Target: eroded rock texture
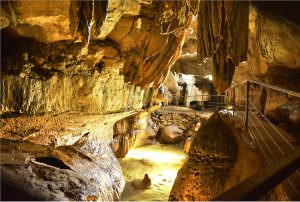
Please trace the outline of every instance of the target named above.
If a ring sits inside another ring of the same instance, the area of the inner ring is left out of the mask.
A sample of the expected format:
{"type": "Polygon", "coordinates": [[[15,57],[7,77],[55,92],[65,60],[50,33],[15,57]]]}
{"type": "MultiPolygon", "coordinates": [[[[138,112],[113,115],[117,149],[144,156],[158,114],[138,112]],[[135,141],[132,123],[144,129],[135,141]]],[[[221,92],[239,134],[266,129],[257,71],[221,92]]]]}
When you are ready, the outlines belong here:
{"type": "Polygon", "coordinates": [[[240,62],[247,59],[248,35],[248,23],[249,3],[240,1],[201,1],[200,3],[198,15],[198,50],[197,52],[199,61],[203,61],[206,57],[212,57],[212,68],[213,82],[216,90],[220,93],[230,86],[234,72],[235,67],[240,62]]]}
{"type": "Polygon", "coordinates": [[[5,139],[1,139],[1,170],[2,178],[1,183],[3,183],[2,192],[4,199],[21,200],[75,200],[79,201],[84,200],[96,200],[107,201],[118,200],[125,184],[121,169],[110,147],[105,143],[92,141],[85,137],[71,146],[61,146],[56,148],[27,142],[14,141],[5,139]]]}
{"type": "Polygon", "coordinates": [[[129,149],[138,147],[152,143],[152,139],[154,138],[156,134],[150,126],[150,117],[148,112],[141,112],[130,116],[120,120],[115,123],[113,127],[113,135],[114,137],[112,143],[113,149],[117,158],[124,158],[129,150],[129,149]]]}
{"type": "Polygon", "coordinates": [[[232,166],[237,156],[238,148],[237,143],[232,131],[221,118],[219,114],[215,112],[207,122],[202,125],[192,142],[190,147],[188,160],[179,171],[170,194],[169,200],[174,201],[182,200],[189,201],[211,200],[212,199],[224,191],[226,179],[228,176],[228,171],[232,166]]]}
{"type": "MultiPolygon", "coordinates": [[[[298,16],[293,9],[293,8],[300,4],[297,2],[288,2],[290,3],[277,2],[274,6],[271,2],[251,3],[249,17],[249,32],[248,57],[247,61],[240,63],[235,72],[233,83],[238,83],[248,79],[253,79],[294,91],[299,92],[300,86],[300,67],[299,63],[300,43],[300,32],[298,16]]],[[[278,123],[283,122],[291,129],[296,127],[292,120],[298,119],[283,114],[294,114],[293,110],[297,108],[297,98],[275,91],[269,89],[265,89],[266,93],[266,99],[264,109],[265,113],[278,123]]],[[[261,89],[258,86],[252,85],[250,94],[252,104],[259,109],[259,101],[261,89]]],[[[245,88],[236,88],[236,98],[239,103],[245,94],[245,88]]]]}
{"type": "Polygon", "coordinates": [[[300,65],[299,64],[300,42],[299,44],[300,36],[300,30],[299,25],[294,21],[290,21],[285,18],[278,15],[272,11],[271,6],[269,10],[263,9],[255,4],[251,4],[249,19],[249,44],[248,48],[249,56],[246,62],[241,64],[237,67],[235,76],[234,77],[234,82],[239,82],[248,78],[255,78],[263,81],[272,84],[296,91],[299,91],[300,87],[298,82],[300,65]]]}
{"type": "Polygon", "coordinates": [[[75,110],[106,113],[141,108],[144,95],[144,88],[152,87],[157,88],[163,81],[167,75],[171,66],[179,56],[184,36],[185,29],[191,21],[191,17],[195,6],[187,1],[141,1],[129,0],[123,1],[111,0],[107,1],[53,1],[1,2],[1,25],[2,54],[1,66],[2,70],[1,92],[2,112],[35,113],[56,113],[75,110]]]}

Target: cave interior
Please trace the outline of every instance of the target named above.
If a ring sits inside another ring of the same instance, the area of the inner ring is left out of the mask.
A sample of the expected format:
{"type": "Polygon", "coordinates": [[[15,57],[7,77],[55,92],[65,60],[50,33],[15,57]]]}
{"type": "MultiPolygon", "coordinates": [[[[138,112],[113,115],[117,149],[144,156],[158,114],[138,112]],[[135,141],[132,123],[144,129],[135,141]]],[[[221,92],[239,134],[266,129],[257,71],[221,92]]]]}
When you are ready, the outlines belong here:
{"type": "Polygon", "coordinates": [[[48,0],[0,1],[1,57],[1,106],[0,139],[1,161],[1,200],[94,201],[188,201],[229,200],[300,201],[300,170],[300,28],[299,1],[244,1],[222,0],[212,1],[190,0],[88,0],[84,1],[70,0],[56,1],[48,0]]]}

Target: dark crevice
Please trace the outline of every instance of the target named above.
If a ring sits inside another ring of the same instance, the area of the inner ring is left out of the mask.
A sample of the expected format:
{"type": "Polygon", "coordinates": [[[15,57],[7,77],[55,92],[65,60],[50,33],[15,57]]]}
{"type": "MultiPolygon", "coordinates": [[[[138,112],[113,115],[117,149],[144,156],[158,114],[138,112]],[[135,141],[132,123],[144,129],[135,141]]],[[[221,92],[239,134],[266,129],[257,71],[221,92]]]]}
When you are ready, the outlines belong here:
{"type": "Polygon", "coordinates": [[[71,168],[62,161],[59,159],[51,157],[40,157],[35,159],[37,160],[35,161],[42,163],[56,167],[60,169],[67,169],[72,170],[71,168]]]}
{"type": "Polygon", "coordinates": [[[299,1],[254,1],[253,4],[257,6],[259,8],[263,10],[273,14],[277,16],[280,16],[288,20],[297,24],[298,26],[300,23],[300,15],[297,13],[299,13],[300,3],[299,1]]]}

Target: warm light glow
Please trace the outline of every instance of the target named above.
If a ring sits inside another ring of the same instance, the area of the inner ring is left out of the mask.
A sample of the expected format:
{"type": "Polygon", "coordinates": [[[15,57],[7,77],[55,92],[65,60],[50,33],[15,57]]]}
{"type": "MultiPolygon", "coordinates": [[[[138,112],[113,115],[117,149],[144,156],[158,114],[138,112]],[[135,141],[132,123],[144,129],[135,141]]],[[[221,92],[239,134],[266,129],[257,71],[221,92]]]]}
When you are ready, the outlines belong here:
{"type": "Polygon", "coordinates": [[[126,158],[127,159],[131,158],[136,159],[145,159],[158,163],[180,163],[183,159],[187,158],[183,155],[177,154],[175,152],[169,151],[159,151],[153,150],[150,148],[146,149],[142,148],[135,148],[137,149],[132,149],[127,153],[126,158]]]}
{"type": "Polygon", "coordinates": [[[233,116],[233,110],[225,109],[224,109],[220,111],[220,113],[227,114],[229,114],[233,116]]]}
{"type": "Polygon", "coordinates": [[[129,151],[125,158],[122,159],[121,164],[124,175],[127,182],[127,187],[123,193],[122,200],[129,201],[141,201],[139,200],[148,201],[167,200],[177,175],[178,170],[181,168],[187,157],[187,155],[179,145],[173,145],[156,144],[152,145],[148,145],[129,150],[129,151]],[[151,180],[151,185],[148,189],[142,190],[137,189],[133,188],[130,182],[137,179],[142,179],[146,173],[151,180]]]}
{"type": "Polygon", "coordinates": [[[211,82],[212,80],[212,75],[207,75],[205,76],[204,77],[204,78],[209,79],[211,82]]]}

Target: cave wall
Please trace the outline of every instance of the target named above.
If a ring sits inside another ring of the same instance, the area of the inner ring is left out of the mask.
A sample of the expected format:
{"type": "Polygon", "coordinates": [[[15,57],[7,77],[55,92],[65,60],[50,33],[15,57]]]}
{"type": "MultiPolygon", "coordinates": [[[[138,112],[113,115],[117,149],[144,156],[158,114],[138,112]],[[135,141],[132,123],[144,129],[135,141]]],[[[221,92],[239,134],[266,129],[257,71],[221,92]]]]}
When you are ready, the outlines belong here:
{"type": "Polygon", "coordinates": [[[300,66],[299,53],[300,55],[300,30],[299,25],[280,16],[275,13],[262,9],[255,4],[252,4],[250,8],[249,19],[248,57],[247,61],[240,63],[236,70],[233,80],[234,84],[248,78],[253,78],[261,80],[265,82],[293,90],[299,91],[300,87],[298,82],[300,66]]]}
{"type": "MultiPolygon", "coordinates": [[[[236,67],[233,79],[233,84],[241,82],[247,79],[252,79],[260,81],[290,90],[300,92],[300,62],[299,58],[300,50],[300,33],[299,20],[291,17],[292,16],[296,17],[295,10],[293,9],[294,3],[276,3],[274,8],[270,3],[264,3],[263,6],[259,3],[255,2],[250,5],[249,19],[248,56],[247,61],[242,62],[236,67]],[[278,12],[280,5],[287,9],[290,8],[290,14],[286,11],[278,12]]],[[[299,115],[298,111],[300,107],[298,98],[272,90],[266,88],[266,93],[265,114],[276,123],[287,124],[284,128],[289,130],[295,127],[299,122],[299,115]]],[[[260,93],[262,89],[255,85],[251,85],[250,92],[250,101],[257,107],[259,106],[260,93]]],[[[238,103],[245,97],[246,91],[245,87],[236,89],[236,98],[238,103]]]]}
{"type": "Polygon", "coordinates": [[[32,114],[45,113],[58,113],[68,111],[100,112],[105,113],[123,111],[127,109],[138,109],[142,108],[144,96],[149,97],[147,89],[153,87],[157,89],[167,76],[171,66],[178,58],[185,35],[185,30],[191,20],[193,5],[188,2],[174,1],[175,2],[163,1],[158,2],[129,0],[123,1],[111,0],[107,1],[51,1],[1,2],[1,10],[0,23],[2,44],[1,49],[1,107],[2,113],[28,113],[32,114]]]}

